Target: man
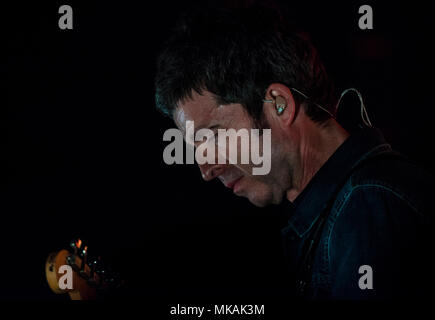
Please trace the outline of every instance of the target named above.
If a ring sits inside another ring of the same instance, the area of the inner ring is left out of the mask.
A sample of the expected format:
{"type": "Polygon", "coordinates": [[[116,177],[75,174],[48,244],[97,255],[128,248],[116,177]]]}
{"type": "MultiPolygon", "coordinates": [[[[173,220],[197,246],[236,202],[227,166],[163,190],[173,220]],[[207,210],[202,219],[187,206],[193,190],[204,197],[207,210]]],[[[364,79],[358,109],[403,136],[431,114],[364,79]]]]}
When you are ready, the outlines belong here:
{"type": "MultiPolygon", "coordinates": [[[[216,133],[218,129],[271,129],[271,171],[266,175],[252,175],[253,163],[220,163],[216,161],[199,165],[204,180],[219,179],[237,195],[245,197],[257,206],[263,207],[273,204],[287,206],[292,212],[288,226],[282,230],[288,262],[288,269],[295,293],[313,299],[375,299],[422,296],[430,291],[427,246],[428,231],[432,218],[433,206],[430,199],[435,189],[428,174],[392,150],[379,131],[367,123],[353,132],[346,131],[336,120],[337,103],[332,86],[316,51],[305,36],[292,30],[277,12],[263,8],[199,10],[182,16],[158,59],[156,83],[156,102],[159,109],[173,118],[178,128],[185,133],[187,121],[194,121],[195,128],[208,128],[216,133]]],[[[204,142],[196,140],[195,148],[204,142]]]]}

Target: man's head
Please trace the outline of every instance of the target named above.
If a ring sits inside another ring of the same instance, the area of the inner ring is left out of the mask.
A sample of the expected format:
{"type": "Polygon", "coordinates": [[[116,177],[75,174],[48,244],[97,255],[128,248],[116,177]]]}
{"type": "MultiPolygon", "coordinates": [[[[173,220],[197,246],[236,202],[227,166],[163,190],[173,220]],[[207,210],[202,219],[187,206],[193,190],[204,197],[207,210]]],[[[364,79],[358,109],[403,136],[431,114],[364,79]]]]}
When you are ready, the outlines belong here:
{"type": "Polygon", "coordinates": [[[158,59],[156,83],[156,101],[158,109],[173,118],[178,127],[185,131],[186,121],[194,121],[196,128],[203,127],[216,129],[270,128],[272,135],[271,171],[267,176],[252,176],[252,164],[205,164],[200,166],[204,179],[209,180],[217,177],[227,186],[233,188],[236,194],[247,197],[255,205],[264,206],[270,203],[280,203],[288,190],[292,188],[300,172],[301,139],[317,128],[327,127],[331,117],[328,113],[314,105],[311,100],[321,105],[334,114],[335,101],[332,86],[314,48],[304,35],[291,31],[277,12],[263,8],[203,10],[183,15],[158,59]],[[278,100],[285,105],[285,109],[279,111],[275,108],[278,100]],[[298,91],[311,98],[309,102],[298,91]]]}

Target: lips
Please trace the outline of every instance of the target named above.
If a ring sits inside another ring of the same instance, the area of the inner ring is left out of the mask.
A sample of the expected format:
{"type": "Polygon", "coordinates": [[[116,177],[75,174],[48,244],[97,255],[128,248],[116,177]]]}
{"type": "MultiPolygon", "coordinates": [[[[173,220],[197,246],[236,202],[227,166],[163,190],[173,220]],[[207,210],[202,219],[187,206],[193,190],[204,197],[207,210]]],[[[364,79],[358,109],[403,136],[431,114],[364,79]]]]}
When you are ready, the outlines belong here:
{"type": "Polygon", "coordinates": [[[234,187],[239,180],[241,180],[242,176],[232,181],[225,185],[229,188],[232,189],[234,189],[234,187]]]}

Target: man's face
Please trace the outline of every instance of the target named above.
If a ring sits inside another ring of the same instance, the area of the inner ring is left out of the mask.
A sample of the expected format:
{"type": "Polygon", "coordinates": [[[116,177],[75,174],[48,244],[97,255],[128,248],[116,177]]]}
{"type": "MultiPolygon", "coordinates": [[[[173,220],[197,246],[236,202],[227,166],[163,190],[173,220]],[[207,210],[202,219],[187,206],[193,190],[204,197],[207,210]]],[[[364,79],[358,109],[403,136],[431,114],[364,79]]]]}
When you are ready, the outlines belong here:
{"type": "MultiPolygon", "coordinates": [[[[254,205],[262,207],[272,203],[276,204],[281,202],[286,190],[290,187],[291,181],[291,174],[285,159],[283,148],[274,148],[274,139],[276,143],[276,134],[274,135],[273,121],[270,125],[272,139],[271,154],[271,169],[268,175],[252,175],[253,167],[259,167],[251,163],[243,164],[239,162],[236,164],[229,164],[228,161],[224,164],[218,164],[217,160],[212,163],[207,163],[199,165],[203,178],[207,181],[217,178],[227,187],[233,190],[236,195],[248,198],[254,205]]],[[[241,129],[254,129],[253,120],[246,111],[241,104],[218,105],[210,92],[204,90],[201,96],[193,90],[192,99],[179,103],[177,108],[174,113],[174,120],[179,129],[186,133],[186,121],[194,121],[194,126],[195,132],[202,128],[207,128],[213,131],[214,135],[218,133],[218,129],[234,129],[237,131],[241,129]]],[[[198,147],[204,141],[194,141],[195,147],[198,147]]]]}

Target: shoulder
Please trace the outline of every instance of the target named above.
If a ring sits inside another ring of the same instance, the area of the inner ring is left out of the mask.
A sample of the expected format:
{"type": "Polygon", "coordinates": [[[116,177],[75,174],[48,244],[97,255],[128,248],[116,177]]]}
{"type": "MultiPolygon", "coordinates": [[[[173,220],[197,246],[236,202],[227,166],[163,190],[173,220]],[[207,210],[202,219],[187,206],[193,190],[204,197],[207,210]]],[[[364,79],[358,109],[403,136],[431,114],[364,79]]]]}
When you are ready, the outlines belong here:
{"type": "Polygon", "coordinates": [[[434,208],[432,199],[434,194],[433,182],[431,174],[413,163],[403,159],[386,157],[369,163],[363,166],[352,174],[338,195],[327,223],[325,233],[326,239],[324,248],[328,258],[331,275],[332,291],[337,294],[345,292],[341,288],[354,288],[345,294],[362,294],[356,284],[359,276],[357,269],[363,265],[371,265],[377,274],[378,283],[376,295],[394,295],[394,291],[399,289],[394,283],[399,274],[393,270],[398,266],[404,266],[407,261],[418,261],[419,256],[414,254],[419,244],[424,243],[419,240],[432,219],[434,208]],[[347,283],[351,283],[352,287],[347,287],[347,283]]]}
{"type": "Polygon", "coordinates": [[[347,202],[352,201],[363,200],[362,197],[366,200],[359,204],[366,207],[377,206],[382,202],[388,201],[392,204],[400,206],[406,206],[413,211],[422,215],[429,214],[435,210],[433,202],[433,198],[435,194],[435,178],[430,172],[404,156],[381,156],[368,162],[353,173],[348,180],[346,198],[347,202]]]}
{"type": "Polygon", "coordinates": [[[404,157],[380,157],[371,160],[354,171],[338,194],[334,203],[331,214],[332,223],[337,224],[336,229],[340,226],[346,228],[356,224],[360,219],[366,226],[370,222],[372,228],[389,227],[391,230],[391,225],[403,228],[412,225],[432,224],[435,207],[433,199],[435,195],[434,179],[431,173],[404,157]]]}

